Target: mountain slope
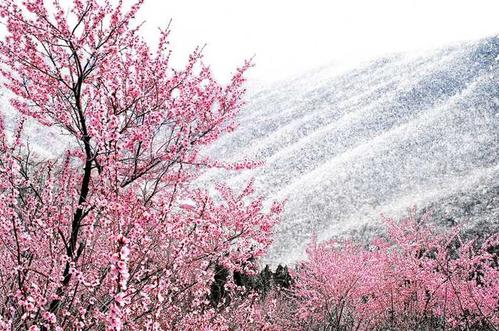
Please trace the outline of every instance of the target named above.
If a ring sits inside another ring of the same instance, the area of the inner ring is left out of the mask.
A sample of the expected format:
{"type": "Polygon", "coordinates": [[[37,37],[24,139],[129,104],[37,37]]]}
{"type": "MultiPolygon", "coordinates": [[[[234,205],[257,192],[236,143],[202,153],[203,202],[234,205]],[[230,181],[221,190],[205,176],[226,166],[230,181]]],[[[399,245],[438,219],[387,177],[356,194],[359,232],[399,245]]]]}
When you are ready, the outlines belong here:
{"type": "MultiPolygon", "coordinates": [[[[230,177],[230,183],[241,183],[254,176],[258,190],[273,199],[288,199],[283,221],[277,229],[275,241],[268,258],[271,263],[290,263],[301,257],[310,234],[315,231],[322,240],[379,221],[381,213],[392,216],[403,215],[410,206],[432,210],[443,218],[454,218],[471,226],[478,221],[469,214],[456,212],[462,206],[457,202],[455,208],[448,207],[449,202],[463,200],[456,198],[483,191],[492,204],[486,211],[496,227],[499,213],[499,202],[492,198],[499,179],[499,38],[489,38],[478,42],[466,43],[423,54],[396,55],[367,64],[361,68],[335,75],[332,68],[322,68],[308,75],[258,91],[248,98],[248,104],[240,117],[240,127],[233,133],[225,136],[207,152],[225,160],[238,160],[245,156],[265,160],[265,165],[261,168],[230,177]],[[444,205],[449,208],[439,210],[444,205]]],[[[204,177],[204,181],[220,178],[221,172],[210,172],[204,177]]]]}
{"type": "MultiPolygon", "coordinates": [[[[254,176],[257,191],[272,199],[287,200],[283,221],[277,228],[274,242],[266,261],[272,263],[291,263],[303,256],[305,246],[313,231],[322,240],[368,226],[375,226],[382,214],[396,217],[406,214],[407,209],[416,205],[420,211],[429,210],[444,224],[462,223],[470,227],[499,232],[499,38],[495,37],[419,54],[396,55],[377,60],[356,69],[340,73],[333,67],[324,67],[296,79],[251,91],[247,105],[240,115],[240,127],[234,132],[225,136],[205,153],[224,160],[238,160],[247,157],[266,161],[263,167],[227,177],[226,171],[210,171],[201,178],[204,183],[222,179],[234,184],[242,184],[254,176]]],[[[70,142],[57,128],[41,128],[28,120],[27,129],[32,149],[46,158],[59,155],[70,142]]],[[[0,109],[6,116],[6,124],[10,132],[14,130],[16,116],[3,101],[0,109]]]]}

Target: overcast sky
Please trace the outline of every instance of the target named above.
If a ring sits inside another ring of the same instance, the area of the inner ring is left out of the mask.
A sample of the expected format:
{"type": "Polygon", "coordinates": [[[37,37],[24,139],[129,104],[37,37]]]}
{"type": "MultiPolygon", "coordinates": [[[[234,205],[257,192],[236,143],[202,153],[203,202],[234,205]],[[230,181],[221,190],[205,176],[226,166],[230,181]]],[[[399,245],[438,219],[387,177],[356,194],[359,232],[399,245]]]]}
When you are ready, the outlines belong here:
{"type": "Polygon", "coordinates": [[[207,43],[205,51],[206,61],[210,63],[219,77],[224,77],[246,58],[255,55],[256,68],[252,70],[251,77],[256,80],[275,81],[329,63],[341,64],[365,60],[386,53],[433,47],[460,40],[476,39],[499,33],[499,0],[284,0],[180,0],[147,0],[139,18],[147,21],[144,32],[151,40],[157,35],[155,26],[165,26],[172,17],[172,42],[176,54],[174,59],[178,64],[195,45],[207,43]]]}

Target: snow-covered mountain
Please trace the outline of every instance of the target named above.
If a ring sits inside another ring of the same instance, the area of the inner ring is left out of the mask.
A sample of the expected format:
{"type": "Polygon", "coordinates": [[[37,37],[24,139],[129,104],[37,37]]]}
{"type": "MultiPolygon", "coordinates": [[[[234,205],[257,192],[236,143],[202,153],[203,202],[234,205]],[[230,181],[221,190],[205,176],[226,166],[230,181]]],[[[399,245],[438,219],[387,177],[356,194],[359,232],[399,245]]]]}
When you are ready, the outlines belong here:
{"type": "MultiPolygon", "coordinates": [[[[240,117],[240,126],[235,132],[225,136],[207,153],[226,160],[238,160],[245,156],[266,161],[264,166],[230,178],[231,183],[241,183],[255,176],[257,190],[272,199],[287,200],[283,221],[276,230],[275,242],[267,260],[272,263],[290,263],[301,257],[311,233],[315,231],[321,240],[379,222],[381,213],[395,217],[406,214],[408,208],[430,209],[442,219],[473,225],[486,223],[499,230],[499,38],[494,37],[479,41],[461,44],[430,52],[389,56],[350,71],[338,73],[334,67],[325,67],[293,80],[255,91],[248,98],[248,103],[240,117]]],[[[207,181],[221,178],[222,173],[212,172],[203,177],[207,181]]]]}
{"type": "MultiPolygon", "coordinates": [[[[499,232],[499,37],[484,40],[456,45],[435,51],[386,57],[349,71],[340,71],[334,66],[321,68],[295,79],[262,88],[252,88],[247,98],[248,103],[239,118],[240,128],[224,137],[206,152],[213,157],[226,160],[240,160],[246,157],[265,161],[265,166],[228,177],[225,171],[211,171],[201,178],[201,182],[223,180],[236,185],[245,183],[254,176],[257,190],[272,200],[287,200],[283,221],[277,228],[274,242],[266,261],[270,263],[291,263],[302,257],[311,233],[316,232],[321,240],[377,224],[381,214],[396,217],[406,214],[408,208],[415,206],[420,210],[432,210],[438,220],[453,223],[457,222],[499,232]]],[[[57,128],[42,128],[30,122],[27,127],[32,148],[40,154],[50,157],[59,154],[69,142],[57,128]]],[[[15,115],[3,101],[0,107],[6,115],[6,124],[11,133],[15,125],[15,115]]]]}

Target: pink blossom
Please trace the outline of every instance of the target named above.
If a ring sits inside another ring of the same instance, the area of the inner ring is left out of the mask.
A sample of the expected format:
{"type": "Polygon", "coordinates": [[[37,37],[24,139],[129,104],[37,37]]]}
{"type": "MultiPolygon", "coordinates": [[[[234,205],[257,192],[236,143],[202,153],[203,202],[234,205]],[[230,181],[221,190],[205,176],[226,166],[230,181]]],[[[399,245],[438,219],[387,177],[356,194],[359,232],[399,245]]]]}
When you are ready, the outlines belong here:
{"type": "Polygon", "coordinates": [[[272,229],[279,219],[280,209],[264,210],[262,197],[255,197],[251,185],[232,190],[220,184],[221,200],[210,195],[208,189],[198,189],[193,183],[205,168],[220,167],[231,171],[259,166],[258,160],[226,163],[201,157],[204,148],[237,126],[236,119],[243,103],[245,73],[252,65],[248,60],[236,72],[228,84],[222,84],[215,79],[199,48],[193,49],[184,68],[171,67],[167,30],[162,32],[157,47],[148,45],[141,35],[134,17],[144,1],[127,2],[102,0],[44,1],[2,0],[0,4],[1,23],[7,28],[0,38],[0,74],[12,96],[10,105],[20,118],[12,141],[7,140],[3,118],[0,122],[0,267],[2,271],[0,291],[0,322],[22,329],[43,325],[66,330],[95,329],[129,329],[184,330],[201,329],[226,330],[235,323],[245,329],[265,326],[265,314],[255,314],[258,299],[232,299],[218,312],[208,299],[214,277],[214,266],[221,262],[228,271],[254,272],[271,242],[272,229]],[[42,125],[59,127],[72,142],[60,159],[45,160],[27,152],[28,132],[22,131],[25,119],[42,125]],[[251,314],[251,324],[238,315],[251,314]]]}

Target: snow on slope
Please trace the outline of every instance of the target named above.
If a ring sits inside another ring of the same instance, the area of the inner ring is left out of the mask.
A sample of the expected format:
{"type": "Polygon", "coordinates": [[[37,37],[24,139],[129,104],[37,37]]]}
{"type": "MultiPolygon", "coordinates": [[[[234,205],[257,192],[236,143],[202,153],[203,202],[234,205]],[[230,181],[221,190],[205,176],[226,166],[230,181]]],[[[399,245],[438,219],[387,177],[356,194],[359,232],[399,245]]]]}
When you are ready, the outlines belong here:
{"type": "MultiPolygon", "coordinates": [[[[33,119],[27,118],[24,123],[22,133],[31,152],[35,153],[39,157],[46,159],[57,158],[63,154],[66,148],[74,143],[69,136],[63,129],[55,126],[49,127],[41,125],[33,119]]],[[[15,130],[19,123],[20,116],[18,112],[14,111],[10,105],[9,99],[12,98],[12,94],[4,89],[3,88],[1,78],[0,76],[0,114],[2,115],[5,124],[7,137],[11,140],[15,130]]]]}
{"type": "MultiPolygon", "coordinates": [[[[258,191],[272,199],[287,200],[283,221],[277,228],[274,242],[266,261],[273,264],[294,262],[301,257],[312,232],[317,232],[320,240],[378,223],[381,213],[394,217],[405,214],[409,207],[434,210],[439,219],[472,223],[499,231],[499,38],[491,38],[477,42],[457,45],[428,53],[396,55],[381,59],[350,71],[340,72],[334,67],[324,67],[296,79],[265,88],[253,89],[248,97],[248,103],[240,117],[240,128],[224,137],[206,153],[221,159],[238,160],[247,157],[264,160],[266,166],[227,178],[227,172],[210,171],[200,181],[227,180],[233,184],[242,184],[254,176],[258,191]]],[[[56,128],[42,128],[29,122],[26,129],[32,148],[44,157],[56,157],[70,141],[56,128]]],[[[14,129],[16,115],[10,111],[3,95],[0,109],[5,115],[9,132],[14,129]]]]}
{"type": "MultiPolygon", "coordinates": [[[[264,160],[266,166],[230,177],[229,182],[237,185],[255,176],[257,190],[272,199],[288,199],[283,220],[277,229],[275,241],[267,259],[271,263],[292,263],[301,257],[312,232],[317,232],[319,239],[326,239],[379,221],[381,213],[392,216],[404,215],[411,206],[436,208],[434,203],[483,188],[491,188],[499,182],[499,38],[490,38],[477,42],[461,44],[424,54],[393,55],[341,74],[335,73],[333,68],[323,68],[289,82],[281,83],[253,93],[240,117],[240,126],[235,132],[225,136],[207,154],[226,160],[238,160],[245,156],[264,160]]],[[[202,181],[225,179],[222,173],[214,171],[207,174],[202,181]]],[[[488,209],[495,218],[499,218],[499,203],[488,209]]]]}

